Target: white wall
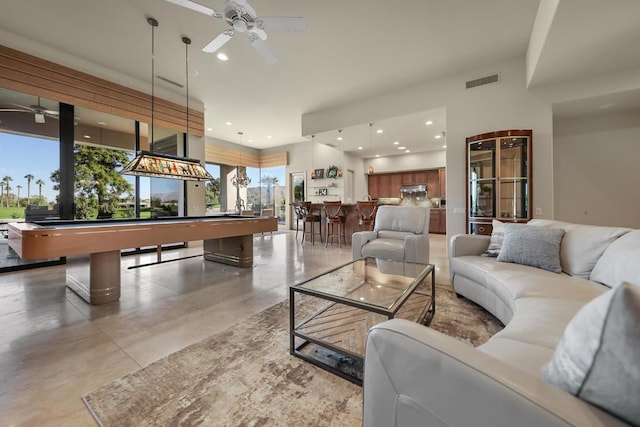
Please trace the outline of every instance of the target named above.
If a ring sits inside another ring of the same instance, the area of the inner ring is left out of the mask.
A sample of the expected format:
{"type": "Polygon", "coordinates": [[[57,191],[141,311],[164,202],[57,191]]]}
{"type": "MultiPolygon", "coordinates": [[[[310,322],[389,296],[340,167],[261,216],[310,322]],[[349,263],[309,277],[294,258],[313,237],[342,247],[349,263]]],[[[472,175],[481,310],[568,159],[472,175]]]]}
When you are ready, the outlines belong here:
{"type": "Polygon", "coordinates": [[[302,118],[302,134],[310,134],[435,108],[447,107],[447,144],[446,157],[447,179],[447,234],[451,235],[465,232],[466,212],[465,187],[465,138],[487,132],[512,129],[533,129],[533,207],[543,212],[536,217],[551,218],[553,211],[553,179],[552,114],[551,101],[542,98],[526,89],[525,60],[523,56],[512,60],[477,69],[369,98],[335,108],[306,114],[302,118]],[[465,90],[465,81],[493,74],[499,72],[501,82],[465,90]]]}
{"type": "Polygon", "coordinates": [[[638,159],[640,159],[640,110],[581,117],[554,122],[555,219],[570,222],[599,225],[625,226],[640,229],[640,178],[638,174],[638,159]]]}
{"type": "Polygon", "coordinates": [[[446,166],[446,152],[443,148],[443,150],[415,153],[397,156],[392,156],[368,159],[364,161],[365,171],[371,165],[374,169],[374,173],[392,172],[413,170],[434,169],[441,168],[446,166]]]}

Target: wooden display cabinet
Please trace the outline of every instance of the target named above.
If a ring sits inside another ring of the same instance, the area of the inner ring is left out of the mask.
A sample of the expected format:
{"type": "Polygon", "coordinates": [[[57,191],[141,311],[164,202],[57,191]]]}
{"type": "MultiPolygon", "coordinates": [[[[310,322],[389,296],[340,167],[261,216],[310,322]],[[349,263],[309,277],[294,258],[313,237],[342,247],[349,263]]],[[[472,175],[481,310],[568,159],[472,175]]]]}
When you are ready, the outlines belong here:
{"type": "Polygon", "coordinates": [[[532,195],[531,183],[532,175],[531,155],[532,151],[532,130],[508,130],[477,135],[467,138],[467,190],[467,232],[471,234],[481,234],[490,235],[492,230],[492,220],[496,219],[505,222],[527,222],[531,219],[532,195]]]}

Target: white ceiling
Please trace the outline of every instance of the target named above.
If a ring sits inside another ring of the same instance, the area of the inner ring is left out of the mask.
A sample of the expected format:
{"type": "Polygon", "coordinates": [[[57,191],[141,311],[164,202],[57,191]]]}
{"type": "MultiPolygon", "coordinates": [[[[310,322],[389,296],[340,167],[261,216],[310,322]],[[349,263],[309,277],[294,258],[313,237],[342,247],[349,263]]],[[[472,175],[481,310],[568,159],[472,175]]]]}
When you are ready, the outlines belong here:
{"type": "MultiPolygon", "coordinates": [[[[151,28],[146,21],[146,16],[157,18],[155,66],[156,74],[181,83],[185,83],[185,46],[180,39],[184,34],[192,39],[189,55],[189,95],[205,105],[206,135],[260,149],[308,140],[301,135],[301,114],[316,111],[498,61],[525,55],[539,5],[537,0],[405,0],[394,2],[379,0],[249,0],[259,16],[304,16],[309,24],[306,33],[270,33],[266,42],[281,62],[268,66],[240,33],[221,49],[231,58],[225,63],[199,50],[228,26],[225,22],[161,0],[1,0],[0,5],[0,31],[4,44],[34,53],[57,52],[47,58],[104,77],[129,76],[142,85],[138,89],[149,91],[151,78],[151,28]]],[[[538,86],[592,73],[602,73],[640,65],[637,47],[640,43],[640,0],[561,0],[537,64],[532,82],[538,86]],[[607,60],[598,64],[598,57],[607,60]]],[[[373,147],[358,151],[358,146],[368,147],[368,124],[344,130],[344,144],[339,147],[364,156],[399,152],[388,145],[397,139],[414,152],[441,149],[441,141],[435,141],[423,124],[427,115],[442,115],[433,129],[444,124],[444,109],[380,121],[387,129],[381,138],[371,138],[373,147]]],[[[185,96],[185,91],[157,80],[155,86],[185,96]]],[[[223,0],[199,0],[202,4],[220,11],[223,0]]],[[[330,132],[316,136],[321,142],[335,140],[330,132]]],[[[133,85],[125,77],[118,83],[133,85]]]]}

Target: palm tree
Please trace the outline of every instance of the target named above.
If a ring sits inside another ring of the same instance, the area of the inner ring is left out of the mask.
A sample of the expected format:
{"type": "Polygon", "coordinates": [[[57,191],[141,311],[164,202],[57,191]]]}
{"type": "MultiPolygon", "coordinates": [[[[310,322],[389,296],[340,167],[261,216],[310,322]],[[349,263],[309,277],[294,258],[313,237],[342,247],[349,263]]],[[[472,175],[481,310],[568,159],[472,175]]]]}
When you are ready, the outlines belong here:
{"type": "Polygon", "coordinates": [[[269,206],[271,201],[271,189],[270,185],[271,185],[274,178],[274,177],[267,175],[266,175],[262,177],[261,178],[260,182],[266,186],[266,193],[267,191],[266,197],[266,201],[265,206],[269,206]]]}
{"type": "Polygon", "coordinates": [[[26,179],[27,179],[27,205],[31,204],[30,203],[30,188],[31,180],[35,179],[34,178],[34,176],[32,174],[28,174],[23,177],[26,179]]]}
{"type": "MultiPolygon", "coordinates": [[[[9,184],[12,179],[10,176],[4,176],[2,180],[5,186],[6,200],[6,206],[9,207],[9,200],[10,186],[9,184]]],[[[1,199],[0,202],[1,204],[1,199]]]]}
{"type": "Polygon", "coordinates": [[[273,187],[273,202],[274,214],[276,211],[276,206],[275,208],[276,200],[276,187],[279,183],[279,181],[277,177],[273,177],[271,180],[271,183],[273,187]]]}
{"type": "Polygon", "coordinates": [[[42,193],[42,187],[45,183],[42,179],[38,179],[35,183],[37,186],[38,184],[39,191],[38,204],[41,205],[43,204],[42,193]]]}
{"type": "Polygon", "coordinates": [[[18,185],[16,186],[17,190],[17,202],[16,206],[19,207],[20,205],[20,191],[23,187],[20,185],[18,185]]]}

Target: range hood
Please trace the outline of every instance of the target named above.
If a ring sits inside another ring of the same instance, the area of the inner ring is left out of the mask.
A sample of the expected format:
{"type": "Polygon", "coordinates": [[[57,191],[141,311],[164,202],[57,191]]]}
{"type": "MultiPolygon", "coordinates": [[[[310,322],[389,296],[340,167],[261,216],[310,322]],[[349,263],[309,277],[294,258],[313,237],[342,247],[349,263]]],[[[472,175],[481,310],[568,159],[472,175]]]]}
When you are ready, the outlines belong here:
{"type": "Polygon", "coordinates": [[[161,153],[157,153],[145,151],[139,151],[134,159],[123,168],[119,174],[184,180],[199,181],[214,179],[205,168],[200,164],[199,160],[179,157],[161,153]]]}

